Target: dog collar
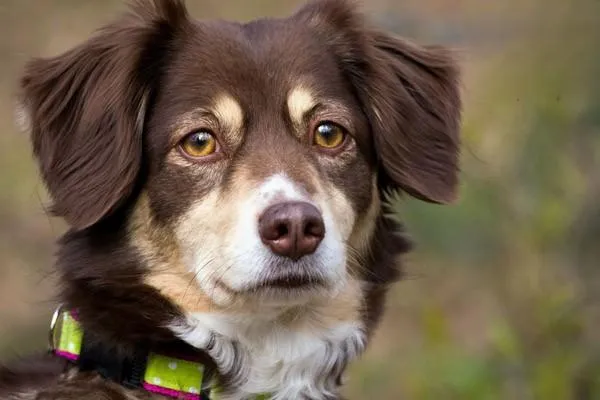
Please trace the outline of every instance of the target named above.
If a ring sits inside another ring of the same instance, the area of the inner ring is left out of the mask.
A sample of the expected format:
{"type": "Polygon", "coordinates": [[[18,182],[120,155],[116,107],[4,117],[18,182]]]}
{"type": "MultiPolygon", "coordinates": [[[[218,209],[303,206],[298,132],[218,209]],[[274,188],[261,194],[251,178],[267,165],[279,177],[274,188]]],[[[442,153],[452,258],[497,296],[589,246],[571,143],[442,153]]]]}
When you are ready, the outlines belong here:
{"type": "MultiPolygon", "coordinates": [[[[218,390],[210,391],[211,375],[205,364],[189,359],[147,351],[141,351],[126,360],[118,360],[112,352],[104,352],[97,347],[85,340],[85,336],[76,313],[58,307],[52,318],[49,336],[50,351],[56,355],[78,365],[81,370],[94,370],[104,377],[116,381],[126,387],[131,388],[142,388],[146,391],[172,398],[191,400],[219,400],[218,390]]],[[[268,400],[271,396],[264,394],[254,396],[254,400],[268,400]]]]}

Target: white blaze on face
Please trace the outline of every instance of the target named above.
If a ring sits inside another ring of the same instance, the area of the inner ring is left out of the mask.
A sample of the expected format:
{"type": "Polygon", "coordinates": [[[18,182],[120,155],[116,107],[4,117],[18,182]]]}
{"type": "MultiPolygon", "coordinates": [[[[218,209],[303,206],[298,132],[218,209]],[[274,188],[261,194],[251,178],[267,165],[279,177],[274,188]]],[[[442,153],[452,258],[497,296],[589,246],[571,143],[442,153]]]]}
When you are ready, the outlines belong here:
{"type": "MultiPolygon", "coordinates": [[[[232,239],[227,249],[236,256],[246,261],[247,265],[237,264],[240,268],[237,274],[232,274],[230,283],[234,289],[242,289],[248,285],[248,274],[257,278],[264,273],[264,268],[276,268],[280,257],[276,256],[262,243],[258,231],[258,218],[266,208],[278,202],[297,201],[303,201],[313,204],[321,212],[325,226],[325,236],[314,254],[303,257],[298,263],[307,268],[313,268],[326,279],[342,278],[345,261],[345,253],[343,245],[343,239],[334,221],[329,205],[320,203],[309,197],[307,193],[283,174],[277,174],[268,178],[253,192],[239,209],[237,217],[238,222],[232,233],[232,239]]],[[[253,278],[251,282],[256,282],[253,278]]]]}
{"type": "Polygon", "coordinates": [[[274,174],[258,185],[246,188],[242,187],[226,196],[214,193],[198,202],[181,220],[177,234],[185,257],[184,261],[196,276],[201,288],[218,304],[225,305],[231,300],[231,293],[215,282],[220,282],[234,291],[241,291],[259,283],[268,272],[282,262],[291,263],[291,260],[274,255],[268,247],[264,245],[259,235],[258,222],[260,215],[270,206],[278,202],[295,201],[305,201],[312,204],[321,211],[325,227],[325,236],[315,252],[297,261],[299,267],[312,269],[334,289],[346,279],[346,254],[345,243],[351,234],[355,216],[350,204],[341,192],[333,188],[327,189],[319,185],[316,195],[312,197],[284,174],[274,174]]]}

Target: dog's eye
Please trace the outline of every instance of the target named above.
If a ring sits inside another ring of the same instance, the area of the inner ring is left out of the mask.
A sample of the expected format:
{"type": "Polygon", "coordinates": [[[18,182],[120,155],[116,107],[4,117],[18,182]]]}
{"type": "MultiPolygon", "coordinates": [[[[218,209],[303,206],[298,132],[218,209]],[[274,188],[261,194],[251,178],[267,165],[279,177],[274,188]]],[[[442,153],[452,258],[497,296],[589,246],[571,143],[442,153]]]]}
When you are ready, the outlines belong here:
{"type": "Polygon", "coordinates": [[[346,137],[346,131],[340,126],[334,123],[330,122],[321,122],[316,128],[313,135],[313,143],[318,146],[327,149],[333,149],[337,148],[342,145],[345,141],[346,137]]]}
{"type": "Polygon", "coordinates": [[[194,158],[204,157],[214,153],[217,149],[217,142],[213,134],[206,130],[200,130],[187,135],[180,143],[181,150],[187,155],[194,158]]]}

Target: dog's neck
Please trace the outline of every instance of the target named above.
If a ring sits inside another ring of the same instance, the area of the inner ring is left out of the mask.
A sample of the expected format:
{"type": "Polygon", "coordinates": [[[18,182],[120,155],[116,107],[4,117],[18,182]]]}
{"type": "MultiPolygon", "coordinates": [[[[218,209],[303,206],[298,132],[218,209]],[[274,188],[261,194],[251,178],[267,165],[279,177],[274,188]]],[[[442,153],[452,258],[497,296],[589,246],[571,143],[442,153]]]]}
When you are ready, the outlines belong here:
{"type": "MultiPolygon", "coordinates": [[[[317,304],[301,310],[291,310],[279,315],[226,315],[202,313],[188,317],[184,325],[172,327],[180,338],[196,347],[205,348],[218,365],[231,386],[237,388],[232,398],[244,397],[266,392],[274,394],[276,399],[303,398],[329,398],[310,396],[310,393],[334,393],[339,385],[340,378],[348,362],[363,351],[366,341],[365,329],[361,319],[347,320],[343,316],[336,317],[327,314],[328,307],[319,308],[317,304]]],[[[341,295],[331,301],[343,301],[341,295]]]]}

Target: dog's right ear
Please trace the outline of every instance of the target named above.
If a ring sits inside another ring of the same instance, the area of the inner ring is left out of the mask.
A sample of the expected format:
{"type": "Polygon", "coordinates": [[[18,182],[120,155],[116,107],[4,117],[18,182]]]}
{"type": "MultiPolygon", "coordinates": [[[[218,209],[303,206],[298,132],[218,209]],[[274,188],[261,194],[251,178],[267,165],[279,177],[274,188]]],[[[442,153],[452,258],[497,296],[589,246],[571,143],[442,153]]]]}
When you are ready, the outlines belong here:
{"type": "Polygon", "coordinates": [[[34,154],[37,158],[42,175],[53,201],[52,209],[55,215],[63,217],[75,229],[83,229],[92,225],[118,208],[134,189],[142,159],[142,133],[147,103],[163,67],[164,55],[180,29],[184,29],[189,20],[182,0],[137,1],[130,13],[118,21],[101,29],[97,34],[82,44],[54,58],[32,60],[27,64],[21,82],[20,104],[18,119],[30,131],[34,154]]]}

